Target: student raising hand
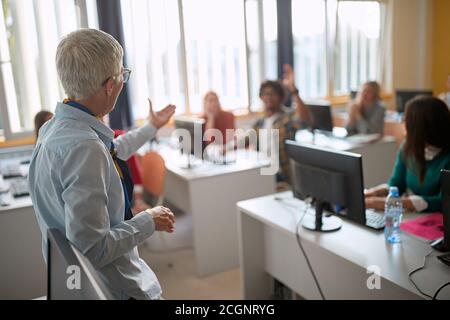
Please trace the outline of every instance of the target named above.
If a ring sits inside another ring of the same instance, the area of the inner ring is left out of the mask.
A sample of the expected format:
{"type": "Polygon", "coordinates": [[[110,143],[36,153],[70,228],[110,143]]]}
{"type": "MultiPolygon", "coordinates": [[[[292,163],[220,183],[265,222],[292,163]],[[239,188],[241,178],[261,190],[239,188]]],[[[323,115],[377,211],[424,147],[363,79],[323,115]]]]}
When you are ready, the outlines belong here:
{"type": "Polygon", "coordinates": [[[284,71],[282,79],[282,83],[290,93],[295,103],[297,113],[301,120],[306,123],[311,123],[311,116],[309,110],[305,105],[299,94],[299,91],[296,86],[295,81],[295,75],[292,66],[286,63],[283,67],[283,71],[284,71]]]}

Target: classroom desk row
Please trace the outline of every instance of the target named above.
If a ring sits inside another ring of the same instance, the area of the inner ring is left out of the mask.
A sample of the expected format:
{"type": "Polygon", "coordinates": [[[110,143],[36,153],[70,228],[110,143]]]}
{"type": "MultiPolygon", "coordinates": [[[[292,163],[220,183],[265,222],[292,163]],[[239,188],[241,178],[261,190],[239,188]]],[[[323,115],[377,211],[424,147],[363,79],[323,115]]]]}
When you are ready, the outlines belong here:
{"type": "MultiPolygon", "coordinates": [[[[261,170],[269,165],[268,160],[254,151],[240,151],[236,153],[236,161],[227,165],[203,162],[190,169],[184,169],[179,163],[183,160],[178,151],[163,145],[157,148],[165,160],[167,171],[165,187],[165,196],[166,200],[193,217],[194,251],[198,276],[204,276],[224,271],[239,266],[238,231],[236,213],[236,202],[274,193],[276,189],[274,177],[269,175],[261,175],[261,170]]],[[[0,284],[0,298],[28,299],[46,295],[46,270],[41,252],[41,237],[30,199],[26,197],[16,201],[9,207],[0,208],[0,232],[2,236],[0,244],[0,284]]],[[[344,140],[330,140],[318,138],[314,143],[321,143],[338,149],[363,153],[363,163],[369,169],[364,171],[364,180],[371,185],[384,182],[390,173],[396,151],[395,142],[387,138],[369,144],[349,143],[344,140]]],[[[298,137],[306,141],[309,137],[298,137]]]]}

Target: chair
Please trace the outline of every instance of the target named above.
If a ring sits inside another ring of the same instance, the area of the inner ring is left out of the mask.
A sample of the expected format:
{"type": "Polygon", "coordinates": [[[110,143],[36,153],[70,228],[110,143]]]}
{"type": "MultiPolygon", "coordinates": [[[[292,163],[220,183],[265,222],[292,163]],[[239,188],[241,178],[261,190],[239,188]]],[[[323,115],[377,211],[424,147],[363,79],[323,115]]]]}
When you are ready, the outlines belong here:
{"type": "MultiPolygon", "coordinates": [[[[160,206],[164,203],[164,188],[166,172],[165,163],[164,159],[157,153],[152,150],[141,157],[140,161],[142,184],[145,193],[150,194],[151,200],[144,196],[144,200],[153,207],[160,206]]],[[[159,250],[153,250],[150,245],[155,243],[150,240],[145,242],[146,247],[152,251],[164,251],[165,243],[165,236],[163,232],[158,232],[160,241],[163,246],[163,248],[159,250]]]]}
{"type": "Polygon", "coordinates": [[[148,203],[149,205],[156,206],[162,206],[164,199],[164,187],[166,172],[165,163],[163,158],[157,153],[153,151],[151,151],[141,157],[140,161],[141,165],[141,171],[142,185],[144,190],[152,196],[155,197],[155,201],[151,201],[154,203],[148,203]]]}

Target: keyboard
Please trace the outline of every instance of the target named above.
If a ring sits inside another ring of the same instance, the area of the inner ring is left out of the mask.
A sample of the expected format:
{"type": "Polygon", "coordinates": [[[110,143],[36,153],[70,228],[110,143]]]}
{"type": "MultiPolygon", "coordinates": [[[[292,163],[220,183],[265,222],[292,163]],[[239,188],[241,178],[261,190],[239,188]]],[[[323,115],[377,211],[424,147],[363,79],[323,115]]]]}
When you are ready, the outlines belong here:
{"type": "Polygon", "coordinates": [[[14,198],[16,198],[29,195],[29,192],[27,180],[22,178],[23,179],[15,179],[11,181],[10,186],[10,192],[14,198]]]}
{"type": "Polygon", "coordinates": [[[23,173],[21,169],[20,164],[7,164],[9,165],[4,165],[1,170],[1,174],[2,173],[4,179],[10,179],[14,178],[23,177],[23,173]]]}
{"type": "Polygon", "coordinates": [[[368,209],[366,211],[366,225],[371,228],[378,230],[380,230],[384,228],[385,224],[384,214],[382,212],[378,212],[374,210],[368,209]]]}

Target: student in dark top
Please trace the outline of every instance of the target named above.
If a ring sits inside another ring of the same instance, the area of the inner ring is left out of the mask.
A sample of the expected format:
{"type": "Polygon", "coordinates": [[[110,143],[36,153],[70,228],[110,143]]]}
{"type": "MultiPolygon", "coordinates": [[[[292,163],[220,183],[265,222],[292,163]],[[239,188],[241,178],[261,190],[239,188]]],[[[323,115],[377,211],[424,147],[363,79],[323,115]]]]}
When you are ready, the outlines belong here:
{"type": "MultiPolygon", "coordinates": [[[[226,135],[226,130],[235,130],[235,118],[233,113],[223,110],[217,93],[213,91],[210,91],[205,94],[204,99],[204,112],[203,119],[205,120],[204,131],[206,141],[206,145],[210,143],[214,140],[214,131],[207,131],[210,129],[216,129],[220,131],[222,135],[224,145],[228,142],[226,135]]],[[[228,138],[232,138],[232,136],[228,137],[228,138]]]]}
{"type": "Polygon", "coordinates": [[[439,180],[441,169],[450,169],[450,112],[445,103],[438,98],[430,97],[419,97],[407,103],[405,119],[407,134],[405,143],[399,151],[392,175],[387,185],[382,185],[369,190],[365,193],[366,201],[366,207],[383,210],[389,186],[397,186],[402,195],[403,207],[409,211],[420,212],[436,212],[442,210],[442,199],[439,180]]]}

